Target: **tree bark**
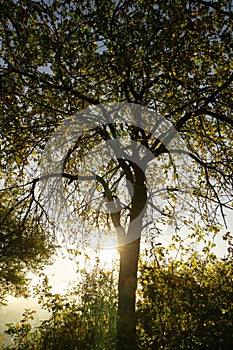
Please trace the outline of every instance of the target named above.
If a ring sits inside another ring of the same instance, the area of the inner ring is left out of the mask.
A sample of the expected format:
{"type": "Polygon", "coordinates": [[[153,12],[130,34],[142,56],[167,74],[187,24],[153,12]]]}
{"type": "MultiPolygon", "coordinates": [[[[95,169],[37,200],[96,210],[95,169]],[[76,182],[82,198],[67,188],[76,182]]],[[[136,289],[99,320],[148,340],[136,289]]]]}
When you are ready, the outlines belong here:
{"type": "Polygon", "coordinates": [[[135,180],[134,185],[134,194],[132,199],[132,203],[129,228],[126,236],[127,238],[127,243],[117,247],[120,254],[120,267],[118,287],[118,311],[117,334],[116,350],[137,350],[138,348],[137,344],[136,325],[136,300],[137,278],[138,265],[140,250],[140,240],[142,228],[142,222],[146,207],[147,195],[147,191],[145,183],[145,175],[143,170],[135,164],[134,167],[135,180]]]}
{"type": "Polygon", "coordinates": [[[123,246],[119,248],[120,256],[120,267],[118,289],[118,313],[117,336],[117,343],[116,350],[137,350],[136,323],[135,303],[136,303],[137,275],[139,255],[140,245],[140,238],[135,241],[123,246]]]}

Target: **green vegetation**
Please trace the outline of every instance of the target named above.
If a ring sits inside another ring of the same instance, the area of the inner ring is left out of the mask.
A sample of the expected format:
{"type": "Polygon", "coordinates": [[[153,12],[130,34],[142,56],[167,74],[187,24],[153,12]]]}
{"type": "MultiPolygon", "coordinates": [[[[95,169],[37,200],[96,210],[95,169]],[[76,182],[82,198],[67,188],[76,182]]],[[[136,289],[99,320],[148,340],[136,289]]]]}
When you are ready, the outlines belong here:
{"type": "Polygon", "coordinates": [[[142,349],[159,349],[174,350],[188,349],[197,350],[201,349],[220,350],[228,350],[232,349],[233,343],[232,326],[233,314],[233,287],[232,283],[233,279],[233,263],[231,259],[221,260],[217,259],[214,255],[205,256],[194,253],[185,260],[177,261],[166,259],[166,254],[163,253],[163,249],[157,249],[152,255],[152,262],[146,262],[141,267],[141,291],[142,299],[139,299],[138,306],[138,324],[139,342],[142,349]]]}
{"type": "Polygon", "coordinates": [[[9,215],[10,211],[9,209],[10,205],[6,199],[6,191],[4,199],[1,195],[0,214],[0,222],[1,220],[0,234],[0,305],[5,303],[5,300],[8,294],[18,296],[22,295],[27,296],[29,292],[30,281],[27,277],[27,272],[31,271],[36,272],[40,271],[42,267],[51,262],[51,258],[55,250],[55,245],[53,241],[38,223],[38,218],[30,216],[25,224],[23,221],[22,216],[22,212],[16,211],[11,215],[9,215]]]}
{"type": "Polygon", "coordinates": [[[42,322],[40,326],[33,330],[30,324],[30,319],[33,318],[33,312],[26,310],[20,323],[8,325],[7,333],[13,337],[15,345],[14,349],[27,350],[31,349],[66,350],[78,349],[82,350],[101,349],[113,349],[115,342],[117,300],[117,288],[116,279],[113,278],[113,271],[107,272],[99,267],[99,262],[97,261],[94,267],[87,273],[88,267],[82,270],[80,275],[76,276],[80,281],[63,296],[51,293],[51,288],[48,283],[48,278],[44,276],[42,283],[35,291],[36,295],[39,296],[39,303],[50,313],[50,317],[42,322]]]}
{"type": "MultiPolygon", "coordinates": [[[[205,246],[202,251],[198,253],[190,250],[190,247],[181,249],[179,258],[171,258],[178,249],[173,245],[166,249],[161,246],[157,246],[146,252],[140,264],[139,284],[137,308],[137,333],[139,349],[145,350],[181,350],[191,349],[232,350],[233,342],[232,328],[233,324],[233,263],[231,258],[219,259],[205,246]]],[[[11,335],[14,343],[10,348],[16,350],[84,350],[110,350],[114,347],[116,336],[117,284],[114,271],[104,271],[97,260],[96,264],[90,269],[82,269],[78,282],[63,295],[51,293],[51,288],[45,275],[41,284],[35,291],[43,308],[49,311],[50,316],[35,328],[31,327],[30,320],[34,316],[32,311],[26,310],[21,320],[16,324],[9,324],[6,333],[11,335]]]]}
{"type": "MultiPolygon", "coordinates": [[[[232,209],[233,140],[232,136],[233,28],[232,2],[228,0],[199,1],[95,0],[0,0],[0,84],[1,104],[0,108],[1,196],[0,237],[1,269],[0,276],[4,294],[24,284],[24,270],[46,260],[58,236],[75,243],[78,230],[87,241],[93,231],[115,232],[122,245],[118,247],[120,258],[117,305],[115,350],[138,350],[136,329],[137,319],[135,308],[136,302],[138,265],[140,258],[140,238],[148,232],[148,240],[153,241],[155,234],[163,234],[162,224],[172,224],[177,233],[184,226],[195,235],[198,229],[213,231],[221,221],[226,224],[225,212],[232,209]],[[64,144],[70,146],[60,160],[61,150],[54,147],[49,148],[43,175],[39,171],[48,140],[75,113],[67,138],[73,130],[72,138],[64,144]],[[101,125],[93,123],[81,136],[74,127],[76,122],[88,123],[90,110],[103,112],[101,125]],[[133,117],[128,121],[103,119],[108,109],[105,103],[113,103],[119,115],[129,115],[129,109],[133,117]],[[177,144],[171,129],[160,129],[157,116],[178,131],[179,141],[177,144]],[[80,184],[79,174],[95,175],[95,181],[80,184]],[[108,141],[112,158],[106,161],[101,153],[108,141]],[[126,103],[128,110],[119,111],[116,102],[126,103]],[[60,215],[64,207],[69,209],[69,216],[60,215]],[[141,105],[150,110],[145,117],[141,105]],[[123,182],[127,185],[122,196],[121,186],[123,182]],[[62,161],[62,165],[57,174],[56,169],[62,161]],[[50,186],[46,192],[45,179],[50,186]],[[103,205],[107,211],[97,210],[103,205]],[[65,219],[69,226],[64,230],[65,219]],[[146,122],[138,125],[135,121],[146,122]],[[86,112],[79,116],[86,107],[86,112]]],[[[167,341],[168,328],[162,338],[151,335],[141,319],[145,334],[152,343],[167,341]]],[[[173,273],[182,289],[185,279],[176,266],[173,273]]],[[[198,276],[191,276],[191,284],[195,290],[204,288],[199,280],[198,276]]],[[[211,328],[208,316],[204,317],[202,339],[206,336],[205,329],[211,328]]],[[[144,288],[149,298],[158,300],[159,296],[144,288]]],[[[185,323],[182,319],[177,331],[179,336],[185,323]]],[[[169,310],[164,300],[164,318],[169,310]]],[[[155,277],[163,283],[162,272],[155,277]]],[[[198,342],[193,335],[187,342],[198,342]]],[[[80,339],[89,340],[86,332],[80,339]]],[[[179,344],[171,337],[170,344],[179,344]]],[[[155,321],[159,332],[162,325],[155,321]]],[[[174,289],[177,293],[177,302],[182,296],[174,289]]],[[[140,332],[140,340],[147,341],[140,332]]],[[[140,308],[143,315],[146,304],[140,308]]],[[[188,309],[183,305],[184,315],[188,309]]]]}

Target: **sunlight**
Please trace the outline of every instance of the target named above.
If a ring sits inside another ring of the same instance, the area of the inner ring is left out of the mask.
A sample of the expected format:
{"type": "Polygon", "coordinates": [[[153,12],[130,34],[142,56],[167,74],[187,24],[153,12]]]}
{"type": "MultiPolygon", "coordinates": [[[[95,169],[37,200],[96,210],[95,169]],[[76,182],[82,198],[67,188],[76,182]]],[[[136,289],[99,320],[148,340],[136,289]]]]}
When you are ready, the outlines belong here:
{"type": "Polygon", "coordinates": [[[116,248],[114,249],[101,249],[99,253],[100,263],[100,265],[104,268],[111,270],[115,265],[116,261],[118,257],[118,253],[116,248]]]}
{"type": "Polygon", "coordinates": [[[117,238],[116,234],[112,235],[109,235],[104,237],[102,241],[102,244],[103,250],[109,250],[107,251],[116,250],[117,246],[117,238]]]}
{"type": "MultiPolygon", "coordinates": [[[[73,247],[73,253],[71,253],[72,249],[68,250],[64,249],[61,254],[59,253],[52,264],[46,267],[43,273],[48,276],[50,285],[51,284],[53,293],[57,293],[64,294],[69,284],[74,282],[78,279],[79,271],[86,268],[91,269],[95,264],[98,258],[100,267],[107,270],[112,270],[116,264],[118,256],[116,245],[116,241],[115,237],[106,237],[104,244],[100,249],[96,249],[86,248],[85,250],[81,248],[79,249],[73,247]]],[[[39,279],[38,275],[32,274],[28,274],[32,280],[32,285],[35,285],[39,283],[39,279]]]]}
{"type": "Polygon", "coordinates": [[[111,235],[105,236],[102,242],[102,247],[99,251],[99,254],[100,264],[103,268],[112,269],[115,263],[118,256],[117,245],[117,238],[115,234],[113,235],[111,235]]]}

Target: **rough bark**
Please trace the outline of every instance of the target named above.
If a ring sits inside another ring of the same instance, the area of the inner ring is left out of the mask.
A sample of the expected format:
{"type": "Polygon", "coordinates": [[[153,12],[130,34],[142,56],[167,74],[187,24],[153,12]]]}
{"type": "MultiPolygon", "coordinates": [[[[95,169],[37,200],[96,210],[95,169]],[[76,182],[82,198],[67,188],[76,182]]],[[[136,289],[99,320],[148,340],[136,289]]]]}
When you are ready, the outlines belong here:
{"type": "Polygon", "coordinates": [[[135,304],[136,300],[137,278],[137,274],[139,254],[140,244],[140,239],[137,240],[128,244],[124,246],[119,249],[120,253],[120,268],[118,290],[118,314],[117,337],[117,350],[137,350],[136,323],[135,304]]]}
{"type": "Polygon", "coordinates": [[[118,312],[117,335],[117,341],[116,350],[137,350],[136,321],[136,314],[135,310],[136,300],[137,278],[138,265],[140,249],[140,240],[142,228],[142,222],[146,206],[147,195],[147,191],[145,183],[145,175],[142,169],[137,166],[134,166],[134,173],[135,177],[134,188],[134,192],[131,210],[130,223],[127,234],[128,240],[129,243],[123,245],[118,248],[120,255],[120,267],[118,287],[118,312]]]}

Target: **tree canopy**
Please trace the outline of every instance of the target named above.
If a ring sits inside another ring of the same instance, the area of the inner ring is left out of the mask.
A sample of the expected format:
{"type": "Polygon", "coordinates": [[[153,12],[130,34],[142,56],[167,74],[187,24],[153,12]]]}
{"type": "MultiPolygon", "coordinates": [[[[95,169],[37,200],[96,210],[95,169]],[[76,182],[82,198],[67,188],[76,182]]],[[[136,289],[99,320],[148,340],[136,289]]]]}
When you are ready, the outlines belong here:
{"type": "MultiPolygon", "coordinates": [[[[202,170],[199,174],[203,181],[201,191],[207,191],[210,198],[213,193],[220,206],[221,199],[216,196],[232,185],[231,177],[232,139],[232,102],[231,89],[233,77],[232,72],[232,11],[230,1],[212,2],[185,1],[148,3],[144,1],[120,1],[116,3],[112,1],[86,1],[80,4],[70,1],[4,1],[1,10],[1,34],[2,40],[1,57],[1,131],[2,175],[13,181],[21,181],[20,176],[25,176],[23,169],[27,168],[31,156],[34,163],[40,158],[40,152],[51,134],[65,118],[79,111],[90,104],[121,101],[132,102],[150,107],[172,123],[182,135],[194,160],[201,166],[202,170]]],[[[138,134],[131,130],[132,136],[137,139],[138,134]]],[[[225,198],[222,203],[231,205],[225,198]]]]}

